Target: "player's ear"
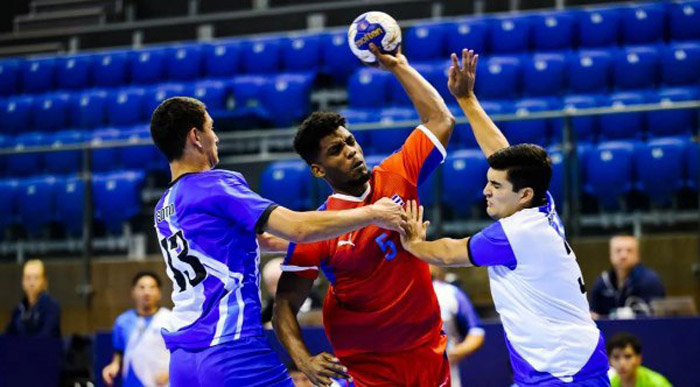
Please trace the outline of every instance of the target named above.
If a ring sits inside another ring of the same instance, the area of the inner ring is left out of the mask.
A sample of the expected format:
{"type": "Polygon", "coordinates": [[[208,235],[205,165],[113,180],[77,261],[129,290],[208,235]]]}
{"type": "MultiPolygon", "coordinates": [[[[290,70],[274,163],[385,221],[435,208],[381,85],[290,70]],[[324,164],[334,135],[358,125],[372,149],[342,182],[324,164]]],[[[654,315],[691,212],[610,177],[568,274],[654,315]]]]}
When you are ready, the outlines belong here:
{"type": "Polygon", "coordinates": [[[520,190],[520,197],[519,202],[524,205],[528,205],[530,203],[534,200],[534,190],[530,187],[525,187],[520,190]]]}
{"type": "Polygon", "coordinates": [[[189,131],[187,136],[189,141],[190,141],[198,148],[203,148],[201,139],[201,135],[202,133],[196,128],[194,127],[189,131]]]}
{"type": "Polygon", "coordinates": [[[318,178],[322,178],[325,177],[325,171],[323,167],[318,164],[311,164],[311,171],[314,177],[318,178]]]}

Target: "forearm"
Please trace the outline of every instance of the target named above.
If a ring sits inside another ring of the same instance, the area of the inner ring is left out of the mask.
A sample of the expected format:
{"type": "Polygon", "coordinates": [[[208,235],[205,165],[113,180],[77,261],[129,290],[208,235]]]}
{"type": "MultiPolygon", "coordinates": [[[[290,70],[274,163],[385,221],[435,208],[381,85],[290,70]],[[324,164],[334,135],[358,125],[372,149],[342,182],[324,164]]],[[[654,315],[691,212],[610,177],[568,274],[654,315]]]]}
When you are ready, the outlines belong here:
{"type": "Polygon", "coordinates": [[[452,350],[455,355],[462,359],[470,355],[480,348],[483,344],[484,340],[484,335],[468,335],[465,340],[455,346],[452,350]]]}
{"type": "Polygon", "coordinates": [[[296,318],[296,313],[293,309],[291,303],[287,300],[278,296],[275,301],[273,312],[273,319],[272,321],[274,330],[278,338],[287,351],[294,362],[298,367],[303,360],[311,356],[311,355],[302,338],[300,327],[296,318]]]}
{"type": "Polygon", "coordinates": [[[472,93],[468,98],[458,98],[457,100],[461,108],[468,119],[475,137],[485,156],[488,157],[498,150],[509,146],[507,139],[483,109],[476,96],[472,93]]]}
{"type": "Polygon", "coordinates": [[[472,266],[468,254],[467,243],[469,238],[460,239],[443,238],[435,241],[421,241],[405,244],[404,247],[408,252],[427,263],[432,265],[445,267],[456,266],[467,267],[472,266]]]}
{"type": "Polygon", "coordinates": [[[411,100],[419,115],[422,122],[426,123],[430,121],[444,120],[447,121],[454,120],[444,101],[435,88],[418,73],[414,68],[407,64],[402,64],[391,70],[401,84],[411,100]]]}
{"type": "Polygon", "coordinates": [[[268,233],[264,233],[257,236],[258,241],[260,248],[262,252],[273,253],[279,253],[286,252],[289,245],[288,241],[274,236],[268,233]]]}
{"type": "Polygon", "coordinates": [[[373,212],[367,207],[341,211],[327,211],[295,212],[279,206],[271,215],[265,228],[266,231],[283,239],[297,243],[306,243],[334,238],[356,229],[370,225],[376,220],[373,212]]]}

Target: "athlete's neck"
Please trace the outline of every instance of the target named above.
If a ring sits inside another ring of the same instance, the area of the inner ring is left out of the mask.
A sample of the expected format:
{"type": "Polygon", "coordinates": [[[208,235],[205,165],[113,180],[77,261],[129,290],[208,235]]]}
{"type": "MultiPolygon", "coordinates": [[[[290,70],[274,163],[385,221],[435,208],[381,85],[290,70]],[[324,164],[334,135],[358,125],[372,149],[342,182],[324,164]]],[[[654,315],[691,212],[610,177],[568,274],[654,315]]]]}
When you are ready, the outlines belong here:
{"type": "Polygon", "coordinates": [[[361,197],[366,191],[369,186],[369,182],[365,182],[364,184],[352,187],[345,187],[341,188],[333,187],[334,192],[340,194],[347,195],[355,197],[361,197]]]}
{"type": "Polygon", "coordinates": [[[620,377],[621,387],[635,387],[636,385],[637,376],[637,372],[635,372],[631,374],[626,378],[620,377]]]}
{"type": "Polygon", "coordinates": [[[616,269],[617,284],[618,290],[623,288],[626,280],[629,276],[631,270],[621,269],[616,269]]]}
{"type": "Polygon", "coordinates": [[[211,166],[209,164],[207,160],[188,160],[183,157],[183,159],[175,160],[170,163],[171,177],[171,182],[177,180],[181,176],[188,173],[204,172],[205,171],[211,170],[211,166]]]}
{"type": "Polygon", "coordinates": [[[148,317],[152,316],[159,310],[159,306],[138,306],[137,309],[137,314],[140,316],[144,317],[148,317]]]}

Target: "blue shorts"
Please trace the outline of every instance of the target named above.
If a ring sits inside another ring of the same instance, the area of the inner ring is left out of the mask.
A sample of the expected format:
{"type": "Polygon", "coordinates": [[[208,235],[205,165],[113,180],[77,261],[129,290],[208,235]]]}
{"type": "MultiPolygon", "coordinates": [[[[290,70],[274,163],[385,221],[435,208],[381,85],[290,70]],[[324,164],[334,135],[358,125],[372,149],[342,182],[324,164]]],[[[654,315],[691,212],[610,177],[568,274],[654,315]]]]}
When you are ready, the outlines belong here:
{"type": "Polygon", "coordinates": [[[288,374],[286,367],[282,364],[277,354],[269,346],[264,337],[249,337],[227,342],[203,349],[191,350],[179,348],[171,351],[170,368],[170,385],[174,387],[245,386],[258,386],[293,387],[292,381],[288,374]]]}
{"type": "MultiPolygon", "coordinates": [[[[576,381],[568,383],[560,381],[559,380],[555,381],[538,384],[538,386],[559,387],[608,387],[611,385],[607,372],[602,374],[594,377],[576,381]]],[[[530,386],[530,384],[520,384],[516,383],[516,385],[521,386],[530,386]]]]}

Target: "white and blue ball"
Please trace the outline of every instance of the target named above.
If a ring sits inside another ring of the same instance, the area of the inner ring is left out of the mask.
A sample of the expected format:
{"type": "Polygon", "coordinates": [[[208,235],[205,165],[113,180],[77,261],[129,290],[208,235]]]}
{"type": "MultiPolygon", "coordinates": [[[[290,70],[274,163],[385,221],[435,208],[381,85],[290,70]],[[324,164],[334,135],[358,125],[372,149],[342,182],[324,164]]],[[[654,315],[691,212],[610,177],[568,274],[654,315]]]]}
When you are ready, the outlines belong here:
{"type": "Polygon", "coordinates": [[[371,51],[369,47],[370,43],[374,43],[382,53],[396,54],[400,46],[402,37],[400,28],[397,22],[389,15],[383,12],[371,11],[358,16],[351,24],[348,33],[348,41],[350,48],[354,55],[360,59],[363,63],[374,66],[378,65],[377,59],[371,51]]]}

